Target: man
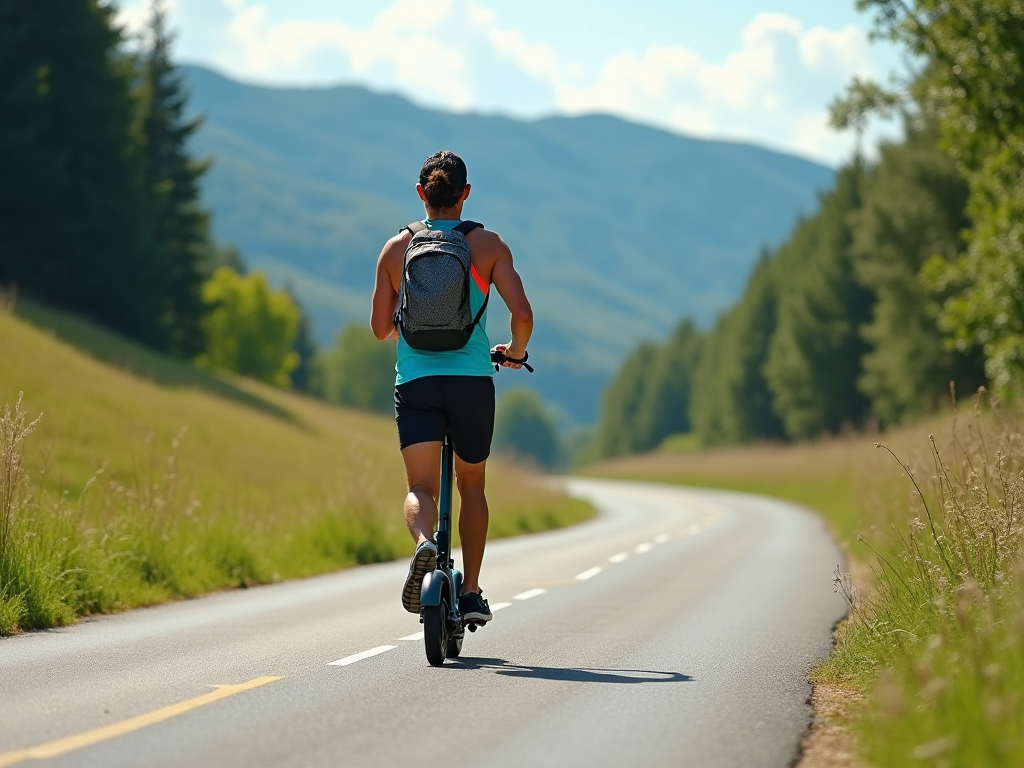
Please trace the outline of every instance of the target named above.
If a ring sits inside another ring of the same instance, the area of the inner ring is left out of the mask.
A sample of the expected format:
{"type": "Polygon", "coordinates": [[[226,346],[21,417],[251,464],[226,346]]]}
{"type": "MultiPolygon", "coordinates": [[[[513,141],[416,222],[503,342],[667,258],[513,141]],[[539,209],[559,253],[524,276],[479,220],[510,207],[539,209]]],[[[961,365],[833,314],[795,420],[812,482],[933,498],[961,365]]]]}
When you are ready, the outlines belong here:
{"type": "Polygon", "coordinates": [[[379,340],[398,339],[395,409],[401,450],[406,468],[408,491],[404,506],[406,523],[417,545],[402,593],[404,608],[418,614],[420,585],[425,574],[435,569],[438,552],[432,536],[437,523],[441,449],[445,435],[450,434],[455,454],[455,469],[461,501],[459,524],[465,574],[458,607],[466,621],[485,623],[493,617],[486,600],[482,598],[479,580],[488,524],[488,509],[485,494],[485,471],[493,431],[495,400],[489,340],[486,334],[486,301],[492,284],[511,312],[511,342],[496,347],[507,359],[503,366],[518,369],[525,360],[533,325],[532,308],[513,264],[512,252],[497,233],[462,225],[462,209],[471,192],[464,161],[453,153],[444,150],[429,157],[422,166],[416,191],[427,213],[423,224],[428,231],[465,231],[471,262],[469,309],[475,321],[468,341],[462,347],[445,351],[428,351],[411,346],[396,323],[407,249],[414,235],[408,227],[387,242],[378,259],[370,325],[379,340]]]}

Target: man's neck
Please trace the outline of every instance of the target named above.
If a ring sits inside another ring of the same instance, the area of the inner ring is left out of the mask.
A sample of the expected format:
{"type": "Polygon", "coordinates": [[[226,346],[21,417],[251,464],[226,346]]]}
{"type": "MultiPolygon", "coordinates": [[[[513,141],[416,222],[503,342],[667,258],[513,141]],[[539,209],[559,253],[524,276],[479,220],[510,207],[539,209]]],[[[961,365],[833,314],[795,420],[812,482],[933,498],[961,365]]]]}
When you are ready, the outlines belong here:
{"type": "Polygon", "coordinates": [[[435,209],[425,208],[427,219],[432,220],[461,220],[462,206],[459,206],[450,208],[434,210],[435,209]]]}

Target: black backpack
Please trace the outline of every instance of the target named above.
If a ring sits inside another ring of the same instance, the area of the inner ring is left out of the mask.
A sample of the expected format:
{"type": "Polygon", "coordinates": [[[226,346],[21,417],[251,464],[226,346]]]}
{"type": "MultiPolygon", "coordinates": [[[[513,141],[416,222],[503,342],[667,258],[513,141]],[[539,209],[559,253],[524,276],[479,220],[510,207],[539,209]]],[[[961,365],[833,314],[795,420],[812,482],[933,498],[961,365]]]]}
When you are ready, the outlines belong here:
{"type": "Polygon", "coordinates": [[[394,319],[405,341],[414,349],[426,351],[451,351],[465,347],[487,306],[488,294],[475,317],[471,316],[470,301],[471,257],[466,235],[482,224],[464,221],[450,231],[430,230],[423,222],[415,222],[404,228],[413,233],[405,254],[398,313],[394,319]]]}

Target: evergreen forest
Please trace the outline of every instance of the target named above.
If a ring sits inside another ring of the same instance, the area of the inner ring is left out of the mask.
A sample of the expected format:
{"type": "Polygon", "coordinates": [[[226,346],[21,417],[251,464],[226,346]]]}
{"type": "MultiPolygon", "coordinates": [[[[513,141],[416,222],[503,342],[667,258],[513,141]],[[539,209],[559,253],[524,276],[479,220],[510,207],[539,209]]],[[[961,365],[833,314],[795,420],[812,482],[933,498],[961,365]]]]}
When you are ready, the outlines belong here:
{"type": "Polygon", "coordinates": [[[613,456],[652,450],[673,434],[690,433],[690,445],[711,446],[749,442],[805,439],[871,424],[887,427],[931,412],[958,393],[966,396],[987,385],[1003,399],[1018,399],[1024,390],[1024,105],[1020,96],[1024,75],[1024,10],[1019,2],[975,0],[945,3],[920,0],[912,5],[894,0],[860,0],[860,9],[875,12],[876,34],[904,46],[917,62],[912,75],[888,88],[856,79],[832,107],[832,125],[860,133],[870,115],[898,116],[905,128],[902,140],[884,143],[870,163],[859,152],[836,176],[834,187],[821,195],[816,213],[801,219],[785,242],[763,254],[738,301],[703,332],[684,318],[665,343],[643,343],[632,352],[604,394],[596,448],[600,455],[613,456]]]}
{"type": "Polygon", "coordinates": [[[291,293],[273,290],[260,275],[245,276],[245,264],[236,250],[214,242],[209,212],[202,205],[199,188],[210,163],[193,156],[189,145],[202,120],[189,114],[187,88],[171,57],[172,36],[166,29],[164,4],[155,1],[147,29],[138,39],[129,39],[115,22],[113,6],[95,0],[40,0],[30,3],[0,2],[0,152],[7,159],[0,183],[0,286],[51,306],[76,313],[164,353],[283,386],[308,387],[314,351],[308,319],[291,293]]]}

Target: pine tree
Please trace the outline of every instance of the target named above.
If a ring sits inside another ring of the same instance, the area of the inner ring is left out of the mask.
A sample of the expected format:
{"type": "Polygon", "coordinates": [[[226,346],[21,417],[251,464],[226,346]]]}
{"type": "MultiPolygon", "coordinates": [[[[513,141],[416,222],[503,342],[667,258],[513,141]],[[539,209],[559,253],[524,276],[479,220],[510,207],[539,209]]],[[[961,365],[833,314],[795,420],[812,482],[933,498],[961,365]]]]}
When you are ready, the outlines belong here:
{"type": "Polygon", "coordinates": [[[777,291],[772,258],[766,251],[755,269],[739,302],[720,319],[704,344],[693,378],[691,405],[691,417],[694,431],[703,445],[709,446],[779,438],[784,435],[782,424],[774,411],[770,392],[764,373],[769,344],[777,324],[777,291]]]}
{"type": "Polygon", "coordinates": [[[644,449],[637,427],[640,415],[644,408],[652,377],[652,373],[660,353],[659,345],[643,341],[623,363],[615,377],[604,391],[597,441],[599,455],[609,457],[634,453],[644,449]]]}
{"type": "Polygon", "coordinates": [[[835,189],[822,196],[820,212],[799,224],[792,238],[780,251],[777,258],[778,297],[778,325],[771,340],[764,369],[773,399],[773,409],[782,421],[789,438],[806,438],[860,424],[867,412],[869,402],[857,386],[867,345],[861,334],[861,326],[869,320],[874,296],[856,280],[853,271],[849,215],[860,207],[863,168],[859,160],[839,173],[835,189]]]}
{"type": "Polygon", "coordinates": [[[196,161],[189,153],[189,141],[201,123],[201,118],[186,116],[188,98],[182,78],[169,58],[173,39],[166,29],[166,11],[162,0],[153,0],[147,45],[140,62],[140,133],[143,141],[144,181],[155,203],[154,236],[159,246],[159,256],[167,273],[163,309],[170,350],[189,359],[202,351],[204,340],[201,328],[201,320],[207,308],[202,299],[202,286],[208,275],[209,214],[201,206],[199,183],[210,163],[196,161]]]}
{"type": "Polygon", "coordinates": [[[163,277],[152,257],[151,213],[141,180],[137,143],[132,127],[135,106],[131,94],[132,61],[122,53],[123,38],[113,23],[113,8],[96,0],[34,0],[0,3],[0,152],[4,164],[0,179],[0,282],[16,284],[23,292],[62,307],[78,311],[149,344],[159,345],[165,340],[160,320],[163,277]]]}
{"type": "Polygon", "coordinates": [[[669,338],[659,349],[648,376],[644,382],[645,390],[640,394],[638,410],[632,422],[634,434],[633,441],[633,451],[642,451],[654,449],[666,438],[674,434],[682,434],[690,431],[690,414],[691,382],[700,352],[702,336],[690,320],[683,319],[669,338]]]}
{"type": "Polygon", "coordinates": [[[763,254],[749,281],[742,300],[736,307],[734,319],[730,326],[730,338],[726,348],[731,350],[732,363],[727,368],[722,385],[727,405],[732,414],[733,442],[742,442],[780,438],[784,436],[783,425],[773,408],[771,393],[764,371],[770,343],[777,325],[778,307],[778,277],[767,253],[763,254]]]}
{"type": "Polygon", "coordinates": [[[735,316],[735,312],[727,312],[719,318],[714,327],[705,338],[694,374],[692,385],[690,418],[693,430],[702,446],[715,446],[738,441],[729,398],[726,391],[721,386],[731,355],[728,349],[726,340],[733,337],[731,330],[735,316]]]}
{"type": "Polygon", "coordinates": [[[920,279],[923,265],[935,255],[952,261],[964,248],[962,233],[971,225],[965,213],[969,189],[950,158],[938,148],[935,128],[909,125],[905,141],[882,144],[880,161],[865,180],[863,208],[852,216],[853,252],[858,279],[878,295],[871,320],[863,332],[872,349],[865,355],[860,387],[870,397],[872,413],[885,425],[930,411],[949,398],[949,381],[954,381],[962,394],[974,391],[985,380],[979,348],[961,351],[946,349],[937,321],[939,305],[920,279]]]}

